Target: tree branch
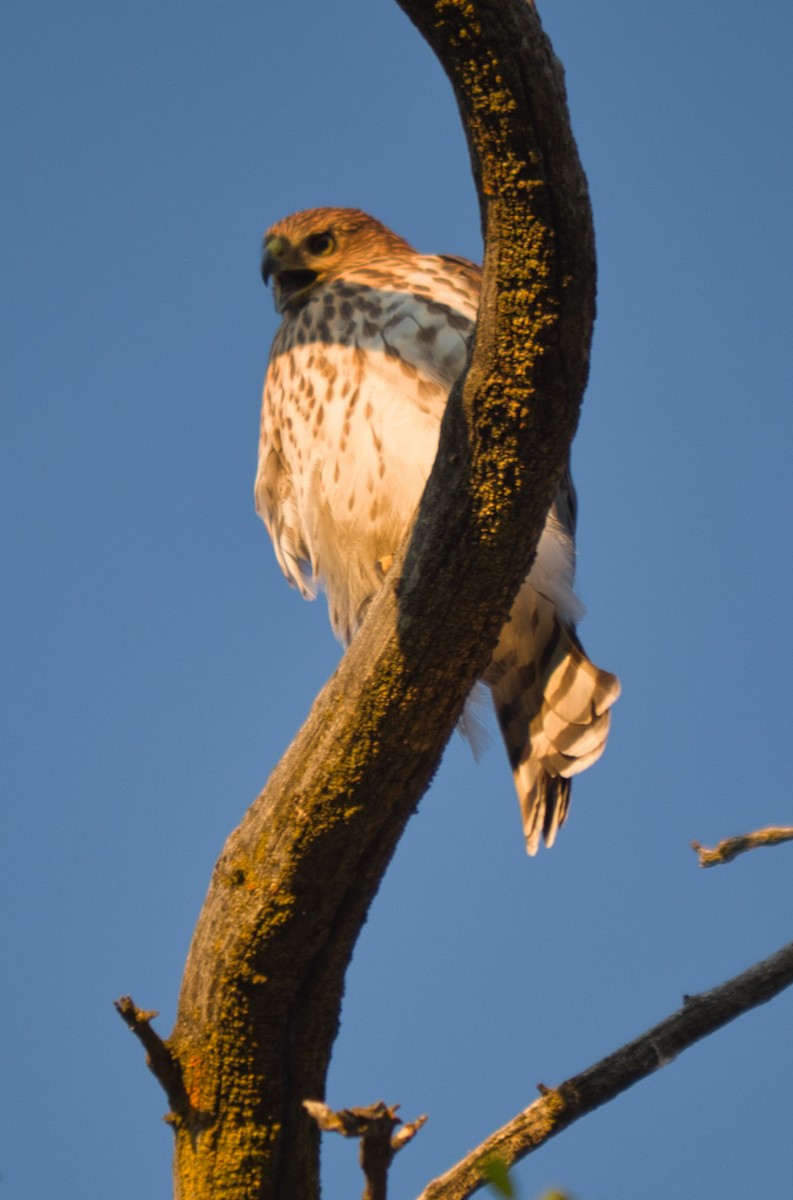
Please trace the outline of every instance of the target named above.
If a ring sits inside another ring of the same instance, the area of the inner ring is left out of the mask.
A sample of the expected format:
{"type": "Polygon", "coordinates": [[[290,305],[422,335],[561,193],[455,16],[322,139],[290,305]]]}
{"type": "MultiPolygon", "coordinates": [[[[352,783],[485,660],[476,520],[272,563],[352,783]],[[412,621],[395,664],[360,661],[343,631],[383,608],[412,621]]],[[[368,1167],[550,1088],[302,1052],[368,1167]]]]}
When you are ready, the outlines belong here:
{"type": "Polygon", "coordinates": [[[427,1116],[421,1116],[406,1126],[397,1115],[399,1105],[388,1107],[382,1101],[370,1106],[334,1111],[322,1102],[305,1100],[304,1107],[317,1123],[320,1129],[337,1132],[348,1138],[355,1137],[360,1139],[360,1161],[365,1179],[365,1188],[362,1200],[386,1200],[388,1172],[394,1155],[406,1145],[426,1122],[427,1116]],[[393,1132],[399,1124],[403,1126],[397,1133],[393,1132]]]}
{"type": "Polygon", "coordinates": [[[715,848],[709,849],[704,847],[697,841],[692,841],[691,847],[698,854],[700,866],[705,868],[728,863],[744,852],[762,846],[776,845],[793,839],[793,827],[768,827],[751,833],[722,840],[715,848]]]}
{"type": "Polygon", "coordinates": [[[169,1121],[177,1113],[184,1114],[188,1106],[181,1070],[178,1062],[171,1053],[168,1047],[151,1025],[151,1021],[158,1015],[156,1010],[142,1010],[137,1007],[131,997],[125,996],[115,1002],[115,1008],[128,1027],[140,1041],[147,1053],[147,1064],[167,1095],[172,1111],[169,1115],[169,1121]]]}
{"type": "Polygon", "coordinates": [[[754,1007],[766,1002],[793,983],[793,943],[725,983],[697,996],[685,997],[682,1009],[588,1069],[551,1090],[540,1084],[541,1098],[492,1135],[444,1175],[428,1184],[417,1200],[466,1200],[488,1181],[487,1161],[499,1160],[508,1168],[572,1124],[658,1069],[669,1064],[679,1053],[754,1007]]]}
{"type": "Polygon", "coordinates": [[[330,1052],[338,1026],[343,980],[356,938],[402,831],[425,789],[530,564],[553,495],[566,464],[587,375],[595,290],[594,241],[586,185],[568,123],[562,76],[533,6],[516,0],[403,0],[401,5],[431,43],[452,80],[467,131],[480,197],[486,244],[482,299],[467,378],[456,385],[445,412],[438,453],[408,549],[398,556],[362,628],[269,782],[223,849],[190,948],[170,1050],[181,1069],[189,1104],[174,1119],[176,1196],[191,1200],[279,1200],[318,1194],[318,1134],[301,1101],[323,1095],[330,1052]]]}

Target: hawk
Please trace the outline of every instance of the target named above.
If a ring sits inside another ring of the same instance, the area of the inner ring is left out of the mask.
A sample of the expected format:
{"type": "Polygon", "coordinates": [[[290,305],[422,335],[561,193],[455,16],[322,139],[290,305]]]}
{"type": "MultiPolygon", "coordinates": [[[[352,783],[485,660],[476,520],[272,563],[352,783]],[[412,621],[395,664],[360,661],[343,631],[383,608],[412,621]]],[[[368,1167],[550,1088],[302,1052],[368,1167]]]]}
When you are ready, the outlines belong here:
{"type": "MultiPolygon", "coordinates": [[[[255,499],[284,574],[306,599],[314,598],[320,588],[326,593],[332,627],[342,644],[349,644],[396,551],[410,528],[437,451],[441,418],[451,387],[465,365],[467,344],[476,322],[481,272],[472,262],[456,257],[422,255],[374,218],[354,209],[322,208],[293,214],[271,227],[265,235],[262,273],[266,284],[272,279],[275,307],[283,318],[273,342],[264,388],[255,499]]],[[[528,852],[535,854],[542,838],[549,847],[567,814],[572,777],[596,761],[606,745],[611,707],[619,693],[618,679],[589,661],[574,630],[583,608],[573,590],[575,497],[569,470],[548,513],[535,560],[504,626],[484,680],[491,691],[519,797],[528,852]]]]}

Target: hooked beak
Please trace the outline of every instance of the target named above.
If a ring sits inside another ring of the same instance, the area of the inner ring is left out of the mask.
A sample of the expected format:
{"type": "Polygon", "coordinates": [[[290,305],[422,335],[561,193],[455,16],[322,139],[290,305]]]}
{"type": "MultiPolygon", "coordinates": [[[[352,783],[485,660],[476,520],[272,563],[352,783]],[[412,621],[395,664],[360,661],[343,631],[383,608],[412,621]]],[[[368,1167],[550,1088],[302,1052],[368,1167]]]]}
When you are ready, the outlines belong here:
{"type": "Polygon", "coordinates": [[[283,241],[279,238],[273,237],[265,241],[263,248],[263,254],[261,266],[261,272],[264,283],[268,285],[271,277],[276,271],[279,258],[283,254],[285,247],[283,241]]]}
{"type": "Polygon", "coordinates": [[[262,277],[266,286],[273,279],[273,297],[276,310],[280,315],[290,302],[299,298],[301,294],[308,291],[317,278],[317,272],[298,266],[290,268],[290,260],[296,257],[294,251],[290,252],[290,246],[282,239],[274,235],[265,241],[261,266],[262,277]]]}

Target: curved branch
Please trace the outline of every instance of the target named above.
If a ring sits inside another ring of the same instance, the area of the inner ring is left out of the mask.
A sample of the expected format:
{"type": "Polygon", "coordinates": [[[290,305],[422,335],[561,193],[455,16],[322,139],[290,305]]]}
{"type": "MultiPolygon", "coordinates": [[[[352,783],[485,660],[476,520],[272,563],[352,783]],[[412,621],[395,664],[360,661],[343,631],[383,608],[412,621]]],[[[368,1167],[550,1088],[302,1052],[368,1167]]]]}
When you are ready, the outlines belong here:
{"type": "Polygon", "coordinates": [[[188,1103],[174,1115],[176,1196],[246,1200],[318,1194],[318,1134],[301,1101],[321,1095],[338,1022],[344,975],[357,935],[402,831],[429,781],[531,561],[548,508],[565,466],[587,374],[595,288],[593,238],[586,186],[568,124],[560,70],[533,7],[519,0],[404,0],[401,5],[431,43],[453,81],[471,146],[487,241],[482,300],[467,379],[455,387],[443,422],[439,451],[408,550],[400,555],[344,660],[317,700],[307,722],[222,852],[189,950],[176,1025],[168,1045],[184,1081],[188,1103]]]}
{"type": "Polygon", "coordinates": [[[725,839],[712,849],[705,848],[697,841],[692,841],[691,846],[698,856],[700,866],[705,868],[728,863],[744,852],[763,846],[777,845],[793,839],[793,827],[768,827],[748,834],[725,839]]]}
{"type": "Polygon", "coordinates": [[[550,1090],[540,1084],[541,1098],[519,1114],[444,1175],[429,1184],[417,1200],[466,1200],[488,1181],[487,1163],[497,1158],[508,1168],[575,1122],[658,1069],[669,1064],[679,1053],[755,1006],[765,1003],[793,983],[793,943],[722,985],[696,996],[685,997],[682,1009],[577,1076],[550,1090]]]}

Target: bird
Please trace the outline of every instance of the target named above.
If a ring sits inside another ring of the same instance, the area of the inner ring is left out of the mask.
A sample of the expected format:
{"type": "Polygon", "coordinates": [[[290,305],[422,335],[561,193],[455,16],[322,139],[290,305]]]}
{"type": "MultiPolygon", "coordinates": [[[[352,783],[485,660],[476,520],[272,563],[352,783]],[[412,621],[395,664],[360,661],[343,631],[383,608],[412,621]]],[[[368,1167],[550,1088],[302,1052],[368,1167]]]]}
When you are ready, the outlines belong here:
{"type": "MultiPolygon", "coordinates": [[[[324,207],[294,213],[268,228],[263,241],[262,274],[282,321],[274,337],[264,383],[255,501],[286,579],[308,600],[325,591],[332,628],[343,645],[349,645],[413,521],[436,454],[441,419],[452,386],[463,369],[478,310],[481,269],[456,255],[423,255],[378,220],[357,209],[324,207]]],[[[491,692],[521,808],[526,849],[535,855],[542,841],[550,848],[568,813],[572,777],[599,759],[606,745],[611,707],[621,691],[617,676],[597,667],[586,655],[575,629],[584,609],[574,590],[576,497],[568,467],[545,521],[534,561],[502,629],[482,682],[491,692]]]]}

